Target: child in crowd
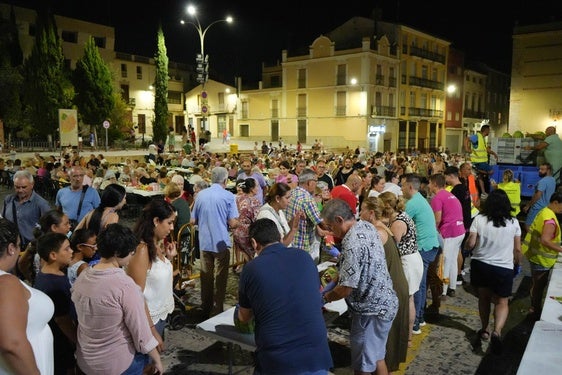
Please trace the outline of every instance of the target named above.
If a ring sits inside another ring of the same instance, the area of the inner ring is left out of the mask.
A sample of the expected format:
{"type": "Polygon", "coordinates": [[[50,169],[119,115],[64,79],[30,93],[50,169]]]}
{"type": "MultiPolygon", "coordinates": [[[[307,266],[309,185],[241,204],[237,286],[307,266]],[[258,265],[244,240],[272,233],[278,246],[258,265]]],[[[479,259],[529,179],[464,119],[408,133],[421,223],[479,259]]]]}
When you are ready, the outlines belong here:
{"type": "Polygon", "coordinates": [[[72,258],[67,270],[67,276],[71,285],[72,286],[81,272],[89,266],[88,262],[93,258],[97,250],[96,241],[97,236],[91,229],[81,228],[74,231],[70,240],[70,245],[73,250],[72,258]]]}
{"type": "Polygon", "coordinates": [[[70,264],[73,252],[68,239],[65,235],[60,233],[51,232],[44,235],[37,240],[37,250],[44,263],[36,277],[34,287],[42,291],[52,299],[55,307],[55,312],[49,324],[53,334],[55,374],[74,373],[75,363],[74,353],[77,340],[77,331],[74,306],[71,299],[71,285],[63,269],[70,264]]]}

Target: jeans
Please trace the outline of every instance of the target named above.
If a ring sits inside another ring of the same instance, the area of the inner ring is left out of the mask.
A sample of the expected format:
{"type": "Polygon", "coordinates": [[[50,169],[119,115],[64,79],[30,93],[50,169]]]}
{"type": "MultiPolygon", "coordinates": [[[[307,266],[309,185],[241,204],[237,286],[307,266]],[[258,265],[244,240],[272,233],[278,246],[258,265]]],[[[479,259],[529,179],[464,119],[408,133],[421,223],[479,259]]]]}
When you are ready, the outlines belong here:
{"type": "Polygon", "coordinates": [[[201,289],[201,306],[204,315],[213,316],[223,312],[230,258],[230,248],[220,252],[201,251],[201,269],[200,273],[201,289]],[[216,264],[216,273],[215,270],[215,262],[216,264]]]}
{"type": "Polygon", "coordinates": [[[135,354],[132,362],[128,369],[123,372],[122,375],[141,375],[143,372],[144,368],[148,363],[149,356],[147,354],[137,353],[139,352],[135,353],[135,354]]]}
{"type": "Polygon", "coordinates": [[[422,257],[423,265],[423,273],[422,278],[419,289],[414,295],[414,301],[416,313],[416,322],[419,322],[423,320],[425,306],[425,302],[427,297],[427,275],[429,266],[434,260],[438,252],[439,247],[435,247],[430,250],[426,251],[419,251],[422,257]]]}

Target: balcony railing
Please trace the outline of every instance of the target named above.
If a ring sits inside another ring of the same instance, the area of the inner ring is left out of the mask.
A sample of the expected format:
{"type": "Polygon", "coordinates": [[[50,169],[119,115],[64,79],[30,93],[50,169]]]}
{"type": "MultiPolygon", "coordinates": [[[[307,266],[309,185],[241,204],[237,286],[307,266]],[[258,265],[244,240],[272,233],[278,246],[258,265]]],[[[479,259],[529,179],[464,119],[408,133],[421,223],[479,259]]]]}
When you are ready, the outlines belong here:
{"type": "Polygon", "coordinates": [[[345,116],[346,114],[346,106],[336,106],[335,108],[336,116],[345,116]]]}
{"type": "Polygon", "coordinates": [[[390,106],[372,106],[371,112],[371,116],[376,116],[395,117],[396,115],[396,107],[390,106]]]}
{"type": "Polygon", "coordinates": [[[384,75],[376,75],[375,79],[376,85],[384,85],[384,79],[385,79],[384,75]]]}
{"type": "Polygon", "coordinates": [[[307,107],[298,107],[297,110],[297,117],[306,117],[307,115],[307,107]]]}
{"type": "Polygon", "coordinates": [[[419,57],[444,64],[446,59],[444,55],[439,54],[435,52],[429,51],[426,49],[421,48],[413,46],[410,46],[410,55],[419,57]]]}
{"type": "Polygon", "coordinates": [[[439,82],[427,79],[413,76],[409,76],[409,84],[412,85],[429,88],[440,90],[444,90],[444,84],[443,82],[439,82]]]}
{"type": "Polygon", "coordinates": [[[427,117],[438,118],[442,118],[443,116],[443,111],[439,110],[423,108],[412,107],[408,107],[408,115],[411,116],[427,117]]]}

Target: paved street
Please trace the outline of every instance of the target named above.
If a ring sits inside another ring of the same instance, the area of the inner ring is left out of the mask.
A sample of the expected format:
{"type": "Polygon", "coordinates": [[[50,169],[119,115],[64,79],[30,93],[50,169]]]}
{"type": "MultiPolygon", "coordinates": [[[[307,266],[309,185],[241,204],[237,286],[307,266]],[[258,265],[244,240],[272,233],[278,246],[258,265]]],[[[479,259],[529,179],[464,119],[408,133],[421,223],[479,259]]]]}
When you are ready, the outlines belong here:
{"type": "MultiPolygon", "coordinates": [[[[525,319],[530,302],[528,295],[530,284],[530,271],[526,262],[523,272],[516,280],[513,297],[510,304],[510,315],[503,333],[505,350],[501,356],[488,353],[488,342],[480,344],[475,335],[479,325],[477,299],[472,293],[468,283],[458,287],[456,297],[449,297],[442,303],[441,316],[433,320],[428,320],[428,324],[422,328],[422,334],[414,336],[413,346],[409,351],[408,359],[395,374],[419,375],[424,374],[487,374],[502,375],[515,374],[530,334],[533,324],[525,319]]],[[[168,331],[166,339],[168,348],[164,355],[166,374],[228,374],[227,345],[206,337],[193,328],[193,324],[200,321],[192,309],[185,309],[186,317],[191,324],[179,330],[168,331]]],[[[346,314],[333,322],[329,327],[329,341],[335,365],[332,374],[351,374],[348,333],[349,321],[346,314]]],[[[240,349],[236,344],[233,348],[233,372],[237,374],[252,374],[252,353],[240,349]]],[[[236,303],[238,276],[231,272],[228,283],[226,305],[231,306],[236,303]]],[[[196,278],[195,286],[187,288],[185,299],[188,306],[199,306],[199,282],[196,278]]],[[[108,157],[123,158],[139,155],[139,151],[99,151],[108,157]]],[[[229,145],[223,145],[218,139],[211,143],[211,151],[228,152],[229,145]]],[[[251,150],[254,142],[237,142],[240,150],[251,150]]],[[[2,201],[9,192],[6,187],[1,187],[0,194],[2,201]]],[[[133,225],[134,218],[122,220],[127,225],[133,225]]],[[[19,154],[22,159],[32,154],[19,154]]]]}

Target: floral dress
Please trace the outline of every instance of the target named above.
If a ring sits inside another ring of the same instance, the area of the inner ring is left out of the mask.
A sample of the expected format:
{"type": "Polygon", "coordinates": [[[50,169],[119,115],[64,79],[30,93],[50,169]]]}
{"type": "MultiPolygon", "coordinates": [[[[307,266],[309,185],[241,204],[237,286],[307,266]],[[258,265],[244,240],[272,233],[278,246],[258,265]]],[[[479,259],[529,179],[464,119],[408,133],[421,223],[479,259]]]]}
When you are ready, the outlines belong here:
{"type": "Polygon", "coordinates": [[[253,259],[255,252],[250,243],[249,236],[249,227],[252,222],[256,220],[257,215],[260,208],[261,204],[256,196],[244,194],[236,195],[236,201],[239,213],[239,225],[234,229],[233,234],[234,242],[238,249],[246,254],[251,259],[253,259]]]}

